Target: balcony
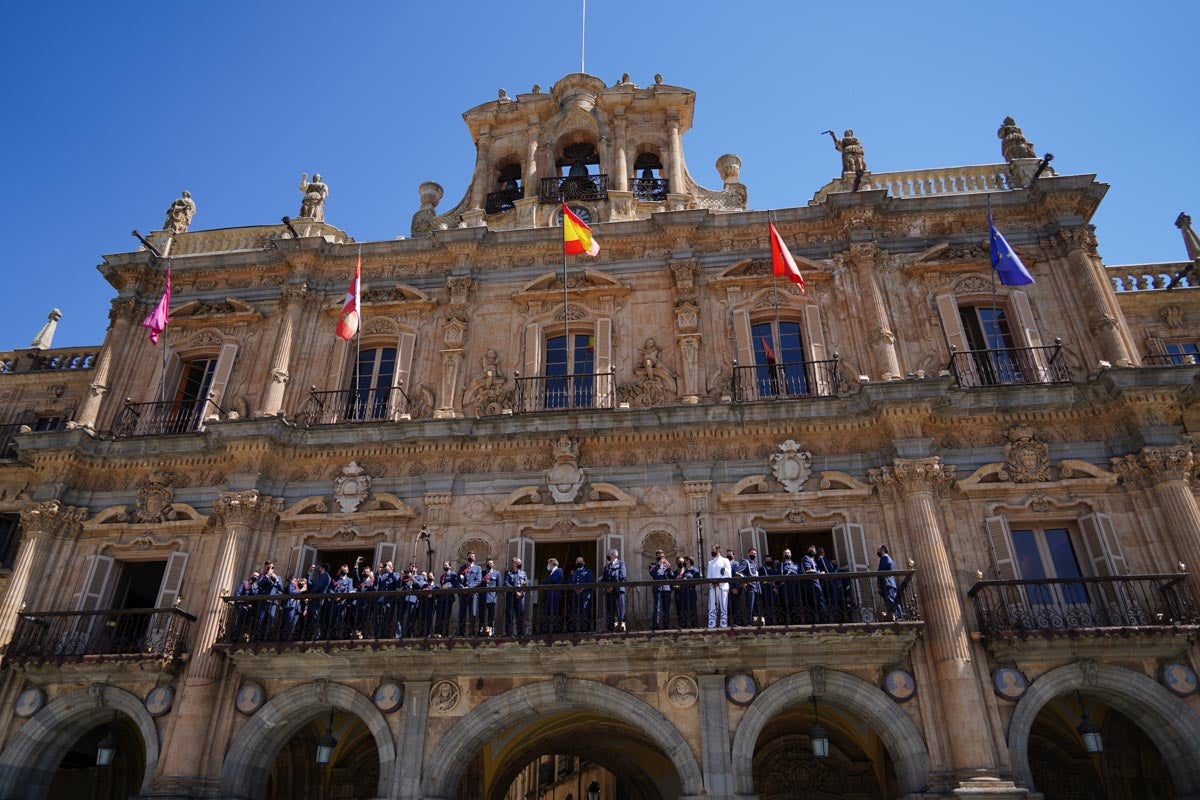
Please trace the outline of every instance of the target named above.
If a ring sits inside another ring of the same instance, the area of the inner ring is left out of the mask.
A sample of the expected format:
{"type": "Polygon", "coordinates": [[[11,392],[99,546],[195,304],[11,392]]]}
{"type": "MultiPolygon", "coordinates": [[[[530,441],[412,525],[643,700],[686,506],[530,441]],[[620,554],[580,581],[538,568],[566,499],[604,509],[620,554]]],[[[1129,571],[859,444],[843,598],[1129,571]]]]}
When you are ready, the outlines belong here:
{"type": "Polygon", "coordinates": [[[1197,356],[1189,353],[1178,353],[1176,354],[1147,354],[1142,357],[1142,364],[1146,366],[1197,366],[1197,356]]]}
{"type": "Polygon", "coordinates": [[[128,397],[114,424],[113,435],[119,438],[187,433],[202,431],[204,422],[209,419],[219,419],[223,411],[211,398],[203,400],[133,403],[128,397]]]}
{"type": "Polygon", "coordinates": [[[1187,573],[1088,578],[978,581],[970,590],[981,634],[993,650],[1009,655],[1016,649],[1029,656],[1028,641],[1054,650],[1054,640],[1071,642],[1071,651],[1086,650],[1089,646],[1109,647],[1105,640],[1117,637],[1127,642],[1122,649],[1129,653],[1176,652],[1180,637],[1185,641],[1200,632],[1200,609],[1187,582],[1187,573]]]}
{"type": "Polygon", "coordinates": [[[318,391],[312,387],[308,403],[299,415],[304,426],[331,425],[352,422],[382,422],[399,420],[405,406],[406,397],[401,387],[378,388],[380,389],[318,391]]]}
{"type": "Polygon", "coordinates": [[[28,665],[60,665],[67,662],[103,661],[148,661],[174,665],[184,655],[190,626],[197,618],[177,608],[158,608],[61,612],[20,612],[12,639],[5,652],[6,662],[28,665]]]}
{"type": "Polygon", "coordinates": [[[669,191],[669,183],[667,179],[659,178],[639,178],[632,181],[634,197],[638,200],[648,202],[666,202],[669,191]]]}
{"type": "Polygon", "coordinates": [[[521,377],[516,374],[515,413],[600,408],[613,409],[615,394],[615,374],[611,372],[570,374],[559,376],[545,376],[521,377]]]}
{"type": "Polygon", "coordinates": [[[752,402],[771,399],[787,399],[836,396],[841,382],[839,356],[835,353],[833,359],[818,361],[795,362],[763,365],[740,366],[734,361],[732,386],[734,401],[739,402],[752,402]]]}
{"type": "Polygon", "coordinates": [[[608,183],[606,174],[542,178],[538,200],[542,203],[552,203],[578,201],[602,201],[608,199],[608,183]]]}
{"type": "Polygon", "coordinates": [[[496,214],[505,212],[513,209],[517,200],[523,199],[524,195],[523,189],[518,188],[516,189],[507,189],[489,193],[486,198],[485,207],[486,214],[496,214]]]}
{"type": "Polygon", "coordinates": [[[959,351],[952,347],[951,359],[948,368],[960,388],[972,388],[1005,385],[1029,385],[1059,383],[1069,383],[1071,379],[1070,368],[1062,352],[1061,341],[1056,339],[1054,344],[1048,346],[959,351]]]}
{"type": "Polygon", "coordinates": [[[7,424],[0,424],[0,459],[12,459],[16,457],[16,444],[14,440],[14,436],[19,433],[26,432],[21,429],[30,430],[29,426],[16,423],[11,423],[7,424]]]}

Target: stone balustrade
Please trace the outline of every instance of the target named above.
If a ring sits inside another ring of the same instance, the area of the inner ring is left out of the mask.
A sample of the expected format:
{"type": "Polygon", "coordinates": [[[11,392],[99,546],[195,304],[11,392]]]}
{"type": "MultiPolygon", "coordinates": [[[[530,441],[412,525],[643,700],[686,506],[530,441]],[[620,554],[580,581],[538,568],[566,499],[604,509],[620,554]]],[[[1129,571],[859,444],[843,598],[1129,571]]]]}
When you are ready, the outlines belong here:
{"type": "MultiPolygon", "coordinates": [[[[914,170],[880,173],[864,173],[860,183],[859,190],[886,190],[891,197],[904,198],[946,195],[990,191],[1003,191],[1013,188],[1008,167],[1004,164],[986,164],[930,169],[914,170]]],[[[809,205],[821,203],[831,193],[853,190],[854,176],[848,174],[831,182],[817,191],[809,205]]]]}
{"type": "Polygon", "coordinates": [[[11,351],[0,352],[0,374],[6,374],[50,370],[72,370],[91,369],[94,365],[98,352],[98,348],[61,348],[59,349],[11,351]]]}
{"type": "MultiPolygon", "coordinates": [[[[1106,271],[1117,293],[1165,290],[1175,276],[1188,266],[1187,262],[1173,262],[1169,263],[1107,266],[1106,271]]],[[[1181,279],[1176,288],[1200,288],[1200,280],[1194,275],[1188,275],[1181,279]]]]}
{"type": "MultiPolygon", "coordinates": [[[[251,226],[191,232],[175,236],[170,247],[170,255],[177,257],[181,256],[253,250],[262,250],[275,240],[293,238],[289,230],[282,224],[261,226],[251,226]]],[[[330,225],[299,218],[290,221],[301,238],[320,236],[332,243],[344,243],[352,241],[346,233],[330,225]]],[[[159,237],[166,237],[161,233],[155,235],[152,239],[161,250],[163,244],[159,237]]]]}

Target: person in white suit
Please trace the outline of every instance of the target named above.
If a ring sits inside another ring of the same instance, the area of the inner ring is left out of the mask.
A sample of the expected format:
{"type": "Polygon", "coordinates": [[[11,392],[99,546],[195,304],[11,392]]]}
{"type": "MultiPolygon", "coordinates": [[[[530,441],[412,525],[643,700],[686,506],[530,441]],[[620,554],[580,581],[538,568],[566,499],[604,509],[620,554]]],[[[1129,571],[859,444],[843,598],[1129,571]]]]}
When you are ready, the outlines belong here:
{"type": "MultiPolygon", "coordinates": [[[[728,614],[729,582],[710,584],[708,628],[720,627],[725,628],[729,625],[728,614]]],[[[729,559],[721,555],[721,545],[713,545],[711,551],[712,558],[707,565],[706,577],[712,579],[729,578],[732,571],[732,565],[729,559]]]]}

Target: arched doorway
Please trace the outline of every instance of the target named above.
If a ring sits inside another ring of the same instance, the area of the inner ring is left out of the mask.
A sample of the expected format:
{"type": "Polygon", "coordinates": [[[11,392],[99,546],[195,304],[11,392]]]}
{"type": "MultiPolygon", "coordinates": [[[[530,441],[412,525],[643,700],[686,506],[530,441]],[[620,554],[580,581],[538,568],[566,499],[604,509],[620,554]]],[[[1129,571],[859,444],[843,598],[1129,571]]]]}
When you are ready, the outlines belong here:
{"type": "MultiPolygon", "coordinates": [[[[423,798],[503,800],[514,782],[531,762],[550,755],[584,759],[613,775],[615,793],[602,795],[605,799],[652,800],[702,794],[703,784],[698,762],[683,735],[658,711],[633,695],[593,681],[560,678],[515,689],[486,701],[456,722],[426,760],[421,792],[423,798]]],[[[562,795],[577,793],[564,787],[562,795]]]]}
{"type": "Polygon", "coordinates": [[[95,685],[92,689],[72,692],[49,703],[23,725],[0,756],[0,797],[16,800],[42,800],[46,798],[83,798],[87,800],[119,800],[138,795],[147,788],[157,763],[159,750],[157,729],[140,698],[118,687],[95,685]],[[117,747],[112,762],[108,767],[96,767],[97,745],[111,731],[117,747]]]}
{"type": "Polygon", "coordinates": [[[266,795],[269,800],[295,800],[299,798],[321,798],[325,800],[352,800],[375,797],[379,783],[379,757],[373,736],[365,724],[354,714],[335,711],[331,718],[329,714],[322,714],[296,731],[280,750],[271,768],[266,795]],[[318,744],[329,734],[336,742],[327,765],[318,765],[316,758],[318,744]]]}
{"type": "Polygon", "coordinates": [[[1200,714],[1146,675],[1112,665],[1078,662],[1049,671],[1035,680],[1012,712],[1008,732],[1008,744],[1015,773],[1022,785],[1050,796],[1073,797],[1081,786],[1100,785],[1090,797],[1159,797],[1187,796],[1200,792],[1200,714]],[[1090,757],[1082,754],[1083,746],[1077,727],[1082,719],[1080,701],[1094,724],[1100,725],[1104,754],[1090,757]],[[1064,774],[1077,777],[1076,784],[1063,784],[1064,774]]]}

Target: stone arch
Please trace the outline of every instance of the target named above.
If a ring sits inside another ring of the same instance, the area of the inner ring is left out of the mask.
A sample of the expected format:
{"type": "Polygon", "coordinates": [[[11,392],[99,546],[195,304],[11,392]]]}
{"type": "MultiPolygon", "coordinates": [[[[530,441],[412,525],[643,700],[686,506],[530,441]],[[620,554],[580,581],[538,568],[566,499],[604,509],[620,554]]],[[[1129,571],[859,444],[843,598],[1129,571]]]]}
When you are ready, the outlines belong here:
{"type": "MultiPolygon", "coordinates": [[[[869,725],[883,742],[895,765],[900,792],[904,794],[920,792],[925,788],[930,759],[923,734],[913,721],[879,688],[849,674],[825,669],[823,676],[823,686],[817,694],[820,703],[852,713],[869,725]]],[[[752,767],[755,750],[761,732],[772,719],[790,707],[807,703],[815,691],[811,671],[793,674],[775,682],[761,693],[746,710],[735,733],[732,752],[732,769],[736,794],[754,795],[752,767]]]]}
{"type": "Polygon", "coordinates": [[[1187,796],[1200,792],[1200,714],[1146,675],[1124,668],[1111,665],[1076,662],[1052,670],[1036,679],[1016,706],[1009,724],[1007,739],[1014,770],[1019,781],[1027,788],[1034,788],[1029,762],[1028,741],[1035,719],[1044,706],[1056,697],[1075,691],[1101,700],[1130,719],[1149,737],[1165,761],[1179,796],[1187,796]]]}
{"type": "Polygon", "coordinates": [[[354,714],[367,725],[377,744],[380,770],[377,794],[381,797],[388,796],[396,757],[394,739],[382,714],[369,699],[349,686],[336,683],[307,683],[287,690],[274,697],[252,716],[230,744],[221,771],[220,786],[223,797],[252,800],[263,796],[267,786],[271,767],[284,744],[301,728],[331,707],[354,714]]]}
{"type": "Polygon", "coordinates": [[[111,720],[113,710],[123,715],[136,727],[145,751],[145,769],[141,790],[146,792],[154,776],[159,755],[159,737],[154,721],[139,698],[126,690],[112,686],[97,686],[90,689],[77,690],[52,701],[25,723],[0,757],[0,798],[34,798],[44,796],[49,788],[58,765],[73,744],[91,729],[111,720]]]}
{"type": "Polygon", "coordinates": [[[691,748],[677,728],[655,708],[630,694],[598,682],[576,679],[558,680],[523,686],[487,700],[458,721],[443,737],[426,763],[427,772],[422,779],[421,798],[454,798],[464,768],[482,746],[508,728],[530,722],[542,716],[569,710],[586,710],[608,715],[641,731],[660,748],[676,769],[685,795],[703,794],[703,781],[699,765],[691,748]]]}

